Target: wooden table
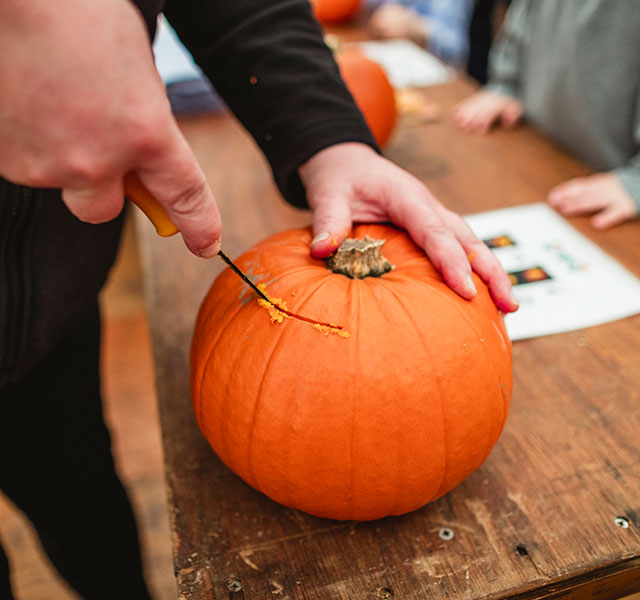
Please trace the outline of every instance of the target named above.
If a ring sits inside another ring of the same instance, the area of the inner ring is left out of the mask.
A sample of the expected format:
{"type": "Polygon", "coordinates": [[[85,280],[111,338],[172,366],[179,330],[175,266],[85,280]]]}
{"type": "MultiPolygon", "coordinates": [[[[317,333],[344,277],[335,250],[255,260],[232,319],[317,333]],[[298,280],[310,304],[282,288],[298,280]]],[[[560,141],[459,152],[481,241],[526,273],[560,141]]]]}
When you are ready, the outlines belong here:
{"type": "MultiPolygon", "coordinates": [[[[484,466],[442,499],[411,514],[369,523],[335,522],[312,517],[276,504],[244,484],[219,461],[201,435],[190,408],[188,354],[194,318],[202,296],[223,265],[220,260],[203,261],[190,257],[179,239],[160,239],[142,218],[138,224],[145,269],[175,549],[175,568],[181,599],[442,599],[617,598],[640,589],[640,316],[575,332],[516,342],[513,347],[515,387],[510,415],[500,441],[484,466]]],[[[441,200],[462,214],[543,200],[551,186],[587,170],[525,126],[514,132],[496,131],[480,139],[457,132],[448,118],[450,107],[472,89],[464,80],[424,91],[427,97],[444,108],[442,121],[423,125],[406,116],[387,150],[388,156],[423,180],[441,200]]],[[[249,138],[230,117],[225,115],[184,122],[182,126],[216,192],[225,223],[223,247],[234,256],[270,233],[311,222],[309,214],[289,207],[279,199],[264,161],[249,138]]],[[[593,232],[584,218],[571,223],[632,271],[640,275],[640,222],[628,223],[608,232],[593,232]]]]}

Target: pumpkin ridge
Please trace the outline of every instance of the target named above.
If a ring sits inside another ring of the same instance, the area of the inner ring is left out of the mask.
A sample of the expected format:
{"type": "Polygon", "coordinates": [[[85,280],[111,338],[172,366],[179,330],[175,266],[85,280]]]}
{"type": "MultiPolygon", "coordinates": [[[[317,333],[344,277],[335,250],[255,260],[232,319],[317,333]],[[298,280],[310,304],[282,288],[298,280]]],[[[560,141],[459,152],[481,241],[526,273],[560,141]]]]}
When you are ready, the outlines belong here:
{"type": "MultiPolygon", "coordinates": [[[[442,439],[445,450],[443,454],[443,464],[440,478],[440,482],[436,488],[436,493],[424,503],[426,504],[436,498],[444,482],[446,476],[447,462],[447,430],[445,422],[444,409],[442,402],[443,392],[441,383],[442,379],[440,373],[436,371],[435,376],[437,389],[439,390],[442,439]]],[[[403,308],[409,319],[409,321],[413,324],[416,331],[420,331],[416,322],[413,316],[413,311],[407,307],[406,302],[389,286],[384,286],[387,290],[403,308]]],[[[433,353],[430,347],[422,336],[418,335],[425,352],[429,357],[431,363],[433,363],[433,353]]],[[[400,497],[396,495],[396,499],[394,502],[392,514],[397,514],[396,506],[400,497]]],[[[399,490],[400,486],[395,486],[399,490]]]]}
{"type": "MultiPolygon", "coordinates": [[[[257,479],[253,465],[252,454],[252,448],[256,423],[256,417],[259,407],[264,402],[263,392],[265,381],[275,357],[275,353],[278,347],[281,343],[284,336],[285,328],[278,328],[278,332],[275,340],[269,351],[269,357],[264,369],[262,378],[259,385],[255,402],[252,409],[251,421],[251,427],[249,432],[247,448],[247,467],[255,487],[262,492],[262,487],[257,479]]],[[[283,486],[286,489],[288,497],[290,488],[287,478],[282,478],[283,486]]]]}
{"type": "MultiPolygon", "coordinates": [[[[322,287],[333,280],[333,278],[318,274],[317,285],[312,289],[309,292],[300,302],[296,307],[295,310],[291,309],[287,309],[291,314],[291,318],[299,322],[311,325],[310,321],[313,320],[316,324],[323,323],[319,320],[309,318],[301,319],[299,313],[304,312],[304,308],[308,301],[312,299],[322,287]]],[[[344,330],[342,331],[347,331],[344,325],[340,325],[335,328],[344,330]]],[[[331,322],[328,318],[326,322],[331,322]]],[[[266,287],[265,292],[269,291],[266,287]]],[[[273,305],[278,308],[277,304],[273,305]]]]}
{"type": "MultiPolygon", "coordinates": [[[[468,315],[461,310],[460,307],[453,303],[455,309],[463,318],[472,329],[478,335],[479,339],[483,339],[481,332],[479,332],[477,327],[473,320],[470,319],[468,315]]],[[[500,383],[500,376],[498,367],[496,366],[494,358],[490,352],[487,353],[491,358],[491,364],[499,383],[500,383]]],[[[429,287],[430,290],[434,292],[438,295],[446,299],[446,294],[439,289],[434,287],[429,287]]],[[[426,282],[417,280],[422,284],[426,286],[426,282]]],[[[442,284],[446,285],[443,281],[442,284]]]]}
{"type": "MultiPolygon", "coordinates": [[[[251,420],[251,429],[249,433],[249,445],[247,451],[247,465],[257,489],[262,491],[256,477],[251,456],[252,453],[251,448],[253,438],[255,423],[255,418],[258,410],[258,406],[262,399],[263,388],[265,379],[274,358],[275,351],[283,339],[285,330],[284,328],[278,328],[279,330],[276,340],[270,350],[269,359],[263,371],[264,375],[260,383],[258,390],[257,397],[251,420]]],[[[317,292],[321,287],[332,279],[328,277],[320,277],[318,285],[311,290],[296,309],[296,311],[301,310],[304,306],[317,292]]],[[[285,492],[289,495],[290,486],[287,479],[283,478],[285,492]]],[[[295,319],[294,320],[304,324],[306,322],[295,319]]]]}
{"type": "MultiPolygon", "coordinates": [[[[202,373],[204,374],[208,368],[218,341],[226,329],[241,311],[243,307],[243,303],[239,302],[225,323],[221,326],[219,331],[212,341],[208,340],[209,346],[207,352],[206,358],[203,364],[202,373]]],[[[197,421],[201,423],[202,413],[203,386],[200,382],[199,389],[198,400],[196,413],[197,421]]],[[[200,316],[197,317],[196,322],[197,324],[200,320],[200,316]]]]}
{"type": "MultiPolygon", "coordinates": [[[[455,310],[463,319],[479,339],[483,339],[482,333],[478,329],[475,323],[470,318],[456,303],[452,303],[452,305],[455,310]]],[[[500,373],[495,361],[494,357],[491,351],[487,350],[487,354],[498,384],[502,384],[500,373]]],[[[489,456],[502,430],[499,430],[492,443],[487,444],[488,450],[482,462],[489,456]]],[[[445,299],[446,299],[446,294],[436,287],[428,286],[431,291],[445,299]]],[[[504,402],[501,398],[500,404],[501,408],[502,420],[506,420],[504,402]]],[[[427,285],[425,281],[421,280],[416,280],[422,285],[427,285]]],[[[440,493],[441,489],[437,492],[440,493]]],[[[488,348],[488,345],[484,346],[488,348]]]]}
{"type": "MultiPolygon", "coordinates": [[[[291,275],[295,275],[306,270],[311,269],[315,269],[316,265],[306,264],[300,264],[302,265],[297,265],[286,268],[277,275],[264,283],[267,287],[273,283],[291,275]]],[[[318,265],[318,270],[322,268],[322,265],[318,265]]],[[[262,274],[253,275],[254,278],[262,274]]]]}
{"type": "MultiPolygon", "coordinates": [[[[350,378],[351,400],[351,408],[350,447],[350,473],[349,492],[348,507],[350,515],[354,515],[355,501],[355,495],[354,491],[355,485],[354,451],[355,443],[355,423],[358,410],[357,401],[359,397],[357,391],[358,377],[350,378]]],[[[355,361],[355,373],[360,373],[360,360],[358,351],[360,339],[360,328],[358,322],[354,332],[354,338],[349,355],[351,362],[355,361]]],[[[350,307],[352,314],[356,315],[359,321],[362,292],[362,286],[357,286],[357,292],[348,295],[352,303],[356,301],[358,310],[353,310],[353,303],[350,307]]]]}
{"type": "MultiPolygon", "coordinates": [[[[219,333],[211,344],[207,359],[206,369],[208,369],[210,361],[212,361],[218,341],[223,337],[228,328],[242,311],[244,305],[240,302],[227,322],[220,329],[219,333]]],[[[227,436],[222,434],[222,420],[218,420],[218,429],[216,439],[223,441],[222,446],[223,444],[225,456],[229,456],[227,436]]],[[[204,386],[201,385],[198,404],[199,412],[197,416],[199,422],[202,418],[203,394],[204,386]]],[[[230,378],[226,383],[224,392],[220,397],[227,400],[230,396],[227,392],[232,381],[230,378]]],[[[220,414],[228,414],[226,407],[226,402],[223,401],[219,407],[220,414]]],[[[238,353],[236,357],[236,364],[242,357],[242,353],[238,353]]],[[[224,459],[223,461],[229,468],[231,468],[224,459]]]]}

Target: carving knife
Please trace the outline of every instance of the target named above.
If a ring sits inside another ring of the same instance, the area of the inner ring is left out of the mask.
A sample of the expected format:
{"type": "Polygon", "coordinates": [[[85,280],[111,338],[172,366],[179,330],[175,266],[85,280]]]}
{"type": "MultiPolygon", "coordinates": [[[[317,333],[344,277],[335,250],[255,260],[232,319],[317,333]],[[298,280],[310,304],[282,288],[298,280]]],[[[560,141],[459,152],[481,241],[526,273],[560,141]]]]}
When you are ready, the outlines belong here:
{"type": "MultiPolygon", "coordinates": [[[[178,233],[178,229],[172,221],[165,209],[144,185],[139,179],[135,173],[131,172],[125,176],[124,183],[125,195],[142,210],[154,226],[158,235],[165,237],[169,237],[178,233]]],[[[271,304],[273,303],[228,256],[220,249],[218,256],[262,299],[271,304]]]]}

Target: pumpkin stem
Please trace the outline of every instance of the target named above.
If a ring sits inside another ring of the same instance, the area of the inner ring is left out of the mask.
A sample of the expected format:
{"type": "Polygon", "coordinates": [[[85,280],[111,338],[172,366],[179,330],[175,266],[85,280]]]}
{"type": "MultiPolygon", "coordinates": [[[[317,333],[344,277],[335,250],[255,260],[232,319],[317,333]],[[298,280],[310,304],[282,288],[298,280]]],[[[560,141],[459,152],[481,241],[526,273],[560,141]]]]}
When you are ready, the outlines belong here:
{"type": "Polygon", "coordinates": [[[362,279],[368,277],[378,277],[390,271],[394,268],[382,254],[382,247],[386,240],[378,240],[371,238],[367,235],[364,239],[352,238],[345,239],[335,253],[327,259],[327,266],[332,272],[342,274],[352,278],[362,279]]]}

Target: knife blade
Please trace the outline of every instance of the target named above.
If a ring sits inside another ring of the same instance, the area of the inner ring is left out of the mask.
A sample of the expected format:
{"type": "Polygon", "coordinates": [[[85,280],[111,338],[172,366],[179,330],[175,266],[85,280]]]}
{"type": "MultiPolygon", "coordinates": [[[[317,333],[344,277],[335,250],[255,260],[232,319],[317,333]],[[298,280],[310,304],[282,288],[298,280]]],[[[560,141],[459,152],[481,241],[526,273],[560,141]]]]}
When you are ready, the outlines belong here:
{"type": "MultiPolygon", "coordinates": [[[[177,234],[178,230],[165,209],[140,180],[135,173],[131,172],[124,177],[124,185],[125,195],[142,210],[154,226],[159,236],[168,237],[177,234]]],[[[344,328],[340,325],[312,319],[288,310],[269,297],[253,283],[249,277],[220,249],[218,255],[259,297],[287,316],[336,331],[343,332],[344,328]]]]}

